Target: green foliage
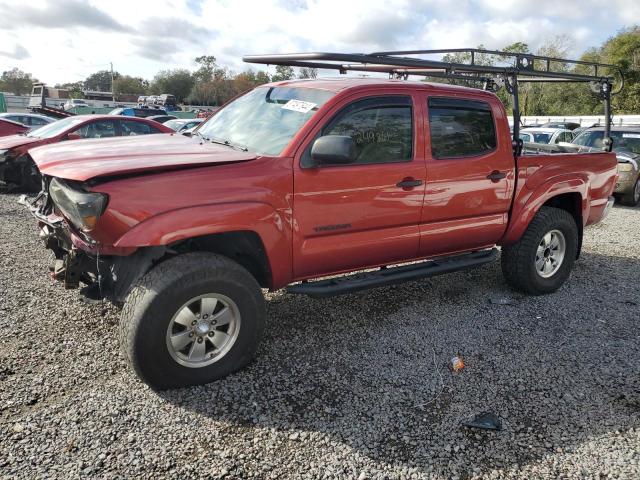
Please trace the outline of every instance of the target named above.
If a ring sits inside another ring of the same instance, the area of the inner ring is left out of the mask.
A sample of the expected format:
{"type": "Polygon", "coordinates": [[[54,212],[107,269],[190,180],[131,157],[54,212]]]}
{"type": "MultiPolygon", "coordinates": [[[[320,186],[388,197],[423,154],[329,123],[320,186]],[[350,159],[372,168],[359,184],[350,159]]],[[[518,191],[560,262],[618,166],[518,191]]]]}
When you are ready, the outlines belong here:
{"type": "MultiPolygon", "coordinates": [[[[220,105],[237,95],[262,84],[296,78],[296,71],[290,66],[276,66],[276,73],[271,78],[267,72],[247,70],[236,74],[216,63],[216,57],[212,55],[203,55],[194,59],[198,67],[193,73],[185,69],[167,70],[159,72],[151,83],[141,78],[115,73],[114,88],[117,93],[133,93],[174,94],[179,101],[187,100],[190,104],[220,105]]],[[[640,26],[632,26],[617,33],[599,47],[586,50],[579,60],[613,64],[623,70],[626,88],[619,94],[613,96],[612,103],[614,113],[640,113],[640,26]]],[[[521,115],[590,115],[603,113],[602,101],[586,84],[566,83],[521,83],[519,87],[521,115]]],[[[29,74],[15,68],[4,72],[0,80],[0,90],[23,94],[30,93],[33,80],[29,74]]],[[[92,90],[111,91],[111,73],[105,69],[91,75],[82,83],[61,85],[71,90],[73,98],[80,98],[82,87],[92,90]]],[[[572,49],[569,37],[559,36],[551,39],[534,53],[547,56],[565,58],[572,49]]],[[[479,53],[474,56],[475,64],[508,66],[513,64],[513,58],[479,53]]],[[[555,62],[550,65],[553,70],[592,74],[590,67],[555,62]]],[[[443,56],[445,62],[468,64],[471,60],[471,54],[462,52],[443,56]]],[[[529,45],[523,42],[515,42],[500,49],[512,53],[530,53],[529,45]]],[[[480,88],[482,83],[471,80],[450,80],[433,77],[428,80],[480,88]]],[[[497,94],[509,112],[512,108],[512,99],[505,89],[500,89],[497,94]]],[[[312,68],[300,68],[297,73],[297,78],[316,78],[318,71],[312,68]]],[[[485,49],[479,44],[478,49],[485,49]]]]}
{"type": "Polygon", "coordinates": [[[274,82],[294,79],[295,75],[293,67],[281,65],[277,65],[276,68],[276,72],[272,79],[274,82]]]}
{"type": "Polygon", "coordinates": [[[14,68],[3,72],[0,78],[0,86],[2,90],[10,92],[16,95],[31,94],[32,85],[37,80],[32,78],[30,74],[24,72],[18,68],[14,68]]]}
{"type": "Polygon", "coordinates": [[[158,72],[154,78],[150,89],[152,93],[157,95],[164,94],[173,94],[178,102],[181,102],[188,97],[194,86],[195,80],[191,72],[185,69],[175,69],[171,70],[165,70],[158,72]]]}
{"type": "MultiPolygon", "coordinates": [[[[110,92],[112,88],[112,78],[110,70],[102,70],[92,74],[84,80],[84,89],[95,91],[110,92]]],[[[120,73],[114,71],[113,76],[114,80],[120,77],[120,73]]]]}
{"type": "Polygon", "coordinates": [[[301,79],[317,78],[318,70],[315,68],[311,68],[303,67],[299,69],[298,78],[301,79]]]}
{"type": "Polygon", "coordinates": [[[195,63],[199,65],[199,68],[193,74],[196,83],[207,82],[212,80],[214,72],[214,70],[218,67],[216,63],[216,57],[211,55],[204,55],[195,58],[195,63]]]}
{"type": "Polygon", "coordinates": [[[127,75],[123,75],[114,80],[114,93],[121,94],[138,94],[140,95],[145,94],[149,86],[149,82],[141,77],[134,77],[127,75]]]}
{"type": "Polygon", "coordinates": [[[83,90],[84,88],[84,82],[80,81],[76,82],[60,84],[55,84],[55,88],[67,89],[69,98],[79,99],[83,99],[85,98],[83,90]]]}

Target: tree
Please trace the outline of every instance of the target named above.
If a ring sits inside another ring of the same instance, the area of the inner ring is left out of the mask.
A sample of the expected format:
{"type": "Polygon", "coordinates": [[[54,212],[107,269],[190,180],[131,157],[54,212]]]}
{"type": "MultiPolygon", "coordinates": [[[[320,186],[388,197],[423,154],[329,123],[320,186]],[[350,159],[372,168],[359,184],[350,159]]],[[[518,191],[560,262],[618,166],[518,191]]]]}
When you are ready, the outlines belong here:
{"type": "Polygon", "coordinates": [[[295,75],[293,67],[289,66],[282,65],[278,65],[276,68],[276,72],[272,79],[273,82],[293,79],[295,75]]]}
{"type": "Polygon", "coordinates": [[[26,93],[31,93],[33,83],[38,80],[31,78],[31,74],[24,72],[18,68],[14,68],[3,72],[0,80],[2,83],[2,88],[16,95],[22,95],[26,93]]]}
{"type": "Polygon", "coordinates": [[[83,90],[85,84],[81,81],[76,82],[66,83],[60,84],[56,84],[54,88],[62,88],[67,90],[70,98],[81,99],[85,98],[83,90]]]}
{"type": "Polygon", "coordinates": [[[155,94],[173,94],[179,103],[189,96],[194,86],[195,82],[193,75],[187,69],[175,69],[173,70],[164,70],[157,73],[151,85],[151,92],[155,94]]]}
{"type": "Polygon", "coordinates": [[[140,77],[134,77],[127,75],[123,75],[114,80],[114,93],[125,94],[145,94],[150,82],[140,77]]]}
{"type": "Polygon", "coordinates": [[[256,77],[256,84],[259,85],[269,83],[272,81],[268,73],[261,70],[257,72],[256,77]]]}
{"type": "MultiPolygon", "coordinates": [[[[625,79],[625,87],[620,93],[612,97],[612,104],[613,108],[616,113],[636,113],[640,111],[640,26],[634,26],[618,32],[618,34],[608,39],[601,48],[600,53],[601,60],[605,63],[613,64],[619,67],[625,79]]],[[[615,72],[608,72],[612,74],[615,72]]]]}
{"type": "MultiPolygon", "coordinates": [[[[102,70],[92,74],[85,79],[84,84],[85,89],[89,90],[107,92],[112,92],[112,76],[110,70],[102,70]]],[[[120,77],[120,73],[114,71],[113,76],[114,80],[120,77]]]]}
{"type": "Polygon", "coordinates": [[[195,62],[200,66],[193,75],[195,79],[196,83],[205,82],[209,81],[213,78],[214,70],[218,67],[216,63],[216,57],[209,55],[210,56],[204,55],[195,58],[195,62]]]}
{"type": "Polygon", "coordinates": [[[307,79],[311,78],[313,79],[317,78],[318,71],[317,68],[313,68],[303,67],[299,69],[298,79],[307,79]]]}

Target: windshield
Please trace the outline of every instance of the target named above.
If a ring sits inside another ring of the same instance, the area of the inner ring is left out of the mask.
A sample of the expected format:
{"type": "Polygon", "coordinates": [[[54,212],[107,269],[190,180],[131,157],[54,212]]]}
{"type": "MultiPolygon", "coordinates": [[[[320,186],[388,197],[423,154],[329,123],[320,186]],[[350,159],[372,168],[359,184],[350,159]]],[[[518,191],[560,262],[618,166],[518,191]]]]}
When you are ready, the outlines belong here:
{"type": "Polygon", "coordinates": [[[174,130],[174,131],[178,131],[179,129],[187,124],[187,121],[180,119],[174,119],[168,121],[164,123],[164,125],[174,130]]]}
{"type": "MultiPolygon", "coordinates": [[[[613,150],[617,152],[631,152],[635,154],[640,154],[640,131],[612,131],[611,136],[613,140],[613,150]]],[[[584,132],[578,135],[573,141],[574,144],[600,149],[602,148],[603,144],[604,131],[600,130],[593,130],[584,132]]]]}
{"type": "Polygon", "coordinates": [[[198,130],[198,134],[206,138],[244,147],[257,153],[278,156],[293,137],[311,117],[334,93],[328,91],[306,88],[284,87],[259,87],[233,101],[218,112],[198,130]]]}
{"type": "Polygon", "coordinates": [[[41,138],[51,138],[56,136],[68,129],[85,121],[85,118],[72,117],[68,117],[54,122],[33,130],[26,134],[28,137],[41,138]]]}

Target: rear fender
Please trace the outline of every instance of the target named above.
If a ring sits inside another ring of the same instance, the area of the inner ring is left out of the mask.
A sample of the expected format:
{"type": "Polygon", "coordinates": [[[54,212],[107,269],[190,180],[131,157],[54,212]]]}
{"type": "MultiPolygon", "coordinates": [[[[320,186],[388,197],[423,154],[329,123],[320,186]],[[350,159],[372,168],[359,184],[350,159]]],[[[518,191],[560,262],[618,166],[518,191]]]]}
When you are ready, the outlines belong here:
{"type": "Polygon", "coordinates": [[[292,275],[291,258],[291,234],[283,216],[268,204],[253,202],[236,202],[238,203],[215,204],[174,210],[154,216],[138,224],[119,239],[114,246],[136,248],[154,246],[168,246],[187,239],[220,233],[240,231],[251,231],[259,236],[265,248],[272,276],[271,285],[278,288],[289,283],[292,275]]]}
{"type": "Polygon", "coordinates": [[[581,197],[581,215],[583,224],[578,226],[579,230],[583,227],[589,213],[589,202],[588,197],[589,191],[587,178],[573,174],[555,177],[535,186],[533,190],[529,189],[527,184],[521,189],[514,203],[510,218],[510,223],[499,245],[508,245],[517,242],[522,236],[538,211],[548,201],[557,196],[568,193],[579,193],[581,197]]]}

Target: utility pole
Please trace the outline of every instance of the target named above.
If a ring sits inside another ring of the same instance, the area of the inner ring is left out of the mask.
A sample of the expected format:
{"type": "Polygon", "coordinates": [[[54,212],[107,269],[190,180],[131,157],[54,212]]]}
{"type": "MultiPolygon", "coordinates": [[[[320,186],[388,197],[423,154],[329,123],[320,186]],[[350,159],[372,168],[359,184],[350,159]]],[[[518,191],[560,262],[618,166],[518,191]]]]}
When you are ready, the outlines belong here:
{"type": "Polygon", "coordinates": [[[111,84],[111,89],[112,97],[112,101],[115,102],[114,83],[114,77],[113,64],[114,63],[110,62],[111,84]]]}

